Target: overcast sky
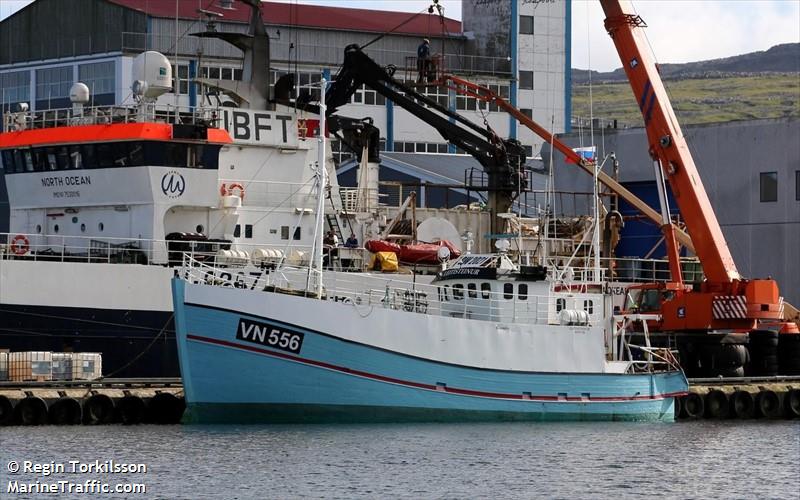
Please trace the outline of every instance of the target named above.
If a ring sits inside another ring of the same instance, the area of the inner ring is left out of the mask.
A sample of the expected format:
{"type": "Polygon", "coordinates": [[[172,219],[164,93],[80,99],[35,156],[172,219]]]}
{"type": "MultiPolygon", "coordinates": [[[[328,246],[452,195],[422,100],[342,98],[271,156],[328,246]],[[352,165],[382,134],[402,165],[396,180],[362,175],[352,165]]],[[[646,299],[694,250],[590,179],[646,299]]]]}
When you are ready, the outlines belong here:
{"type": "MultiPolygon", "coordinates": [[[[638,12],[648,24],[647,34],[659,62],[672,63],[695,61],[736,55],[766,49],[780,43],[800,42],[800,0],[637,0],[634,4],[638,12]]],[[[612,43],[603,27],[603,15],[598,0],[573,0],[572,41],[572,65],[577,68],[607,71],[621,66],[612,43]]],[[[310,4],[414,12],[422,12],[433,0],[278,0],[310,4]]],[[[29,0],[0,0],[0,18],[6,17],[31,1],[29,0]]],[[[461,0],[440,0],[448,17],[461,20],[461,0]]],[[[168,2],[172,0],[150,0],[168,2]]]]}

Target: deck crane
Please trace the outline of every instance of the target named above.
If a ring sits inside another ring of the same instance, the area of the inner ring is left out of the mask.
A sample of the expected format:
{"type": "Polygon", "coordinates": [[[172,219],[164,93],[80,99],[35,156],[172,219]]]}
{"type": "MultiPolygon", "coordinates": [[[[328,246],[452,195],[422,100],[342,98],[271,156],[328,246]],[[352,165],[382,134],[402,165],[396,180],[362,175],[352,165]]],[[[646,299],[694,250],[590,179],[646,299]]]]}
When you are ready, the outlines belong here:
{"type": "Polygon", "coordinates": [[[518,193],[526,189],[526,179],[524,173],[526,153],[521,143],[513,139],[502,139],[488,127],[483,128],[432,100],[416,90],[394,78],[392,68],[384,69],[373,60],[354,43],[345,48],[344,62],[325,96],[329,114],[333,114],[340,107],[350,102],[351,97],[361,85],[366,85],[436,129],[444,138],[474,157],[482,166],[487,175],[487,187],[489,206],[492,214],[491,234],[501,233],[505,221],[497,215],[507,212],[511,207],[518,193]]]}

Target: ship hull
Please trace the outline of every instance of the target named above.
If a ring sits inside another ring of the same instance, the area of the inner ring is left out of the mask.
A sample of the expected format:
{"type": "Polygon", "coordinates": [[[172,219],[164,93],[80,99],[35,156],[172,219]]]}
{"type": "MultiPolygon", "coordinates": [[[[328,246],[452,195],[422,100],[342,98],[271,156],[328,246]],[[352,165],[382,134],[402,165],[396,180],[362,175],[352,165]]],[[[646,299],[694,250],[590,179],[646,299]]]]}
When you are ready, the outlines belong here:
{"type": "MultiPolygon", "coordinates": [[[[481,353],[468,353],[470,346],[452,346],[453,350],[464,352],[464,363],[458,363],[458,352],[448,359],[414,348],[412,338],[406,348],[391,348],[382,344],[368,319],[360,324],[345,316],[333,319],[329,307],[350,308],[306,298],[193,285],[173,279],[179,354],[187,401],[187,423],[295,423],[473,421],[547,421],[622,420],[671,421],[674,417],[674,397],[687,391],[686,380],[680,372],[640,375],[577,372],[544,372],[500,369],[473,362],[481,353]],[[268,326],[276,332],[302,334],[302,345],[295,353],[242,339],[249,323],[268,326]],[[344,323],[350,334],[343,335],[311,327],[323,315],[332,323],[344,323]],[[228,302],[258,300],[262,306],[260,315],[224,307],[228,302]],[[377,338],[374,343],[357,339],[363,334],[377,338]],[[294,314],[298,308],[307,314],[294,314]]],[[[389,312],[397,318],[392,334],[403,335],[405,322],[412,327],[414,313],[389,312]]],[[[457,333],[448,338],[455,343],[457,333]]]]}

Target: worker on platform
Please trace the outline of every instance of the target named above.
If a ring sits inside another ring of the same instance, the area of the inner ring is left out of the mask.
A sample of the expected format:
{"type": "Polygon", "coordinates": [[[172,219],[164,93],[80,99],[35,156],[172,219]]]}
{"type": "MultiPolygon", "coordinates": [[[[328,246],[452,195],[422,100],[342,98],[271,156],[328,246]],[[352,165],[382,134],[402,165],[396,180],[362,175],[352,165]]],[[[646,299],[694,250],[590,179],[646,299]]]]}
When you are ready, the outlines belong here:
{"type": "Polygon", "coordinates": [[[346,241],[344,246],[348,248],[357,248],[358,246],[358,241],[354,234],[352,232],[346,241]]]}
{"type": "Polygon", "coordinates": [[[422,43],[418,46],[417,53],[417,64],[418,76],[417,83],[422,83],[429,79],[430,57],[430,43],[428,39],[424,39],[422,43]]]}

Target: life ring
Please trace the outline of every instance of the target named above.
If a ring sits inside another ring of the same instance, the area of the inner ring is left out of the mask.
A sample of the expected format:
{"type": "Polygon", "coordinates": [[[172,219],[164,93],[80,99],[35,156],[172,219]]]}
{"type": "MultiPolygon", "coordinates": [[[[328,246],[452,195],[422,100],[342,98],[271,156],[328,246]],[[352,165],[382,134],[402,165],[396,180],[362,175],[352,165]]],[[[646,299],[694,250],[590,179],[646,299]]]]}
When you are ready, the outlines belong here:
{"type": "Polygon", "coordinates": [[[11,251],[16,255],[22,256],[28,253],[30,247],[30,243],[27,237],[23,235],[17,235],[11,240],[10,247],[11,251]]]}
{"type": "Polygon", "coordinates": [[[239,189],[238,197],[243,200],[245,196],[245,191],[244,186],[238,183],[234,183],[227,185],[223,183],[220,188],[220,192],[221,196],[233,195],[235,189],[239,189]]]}

